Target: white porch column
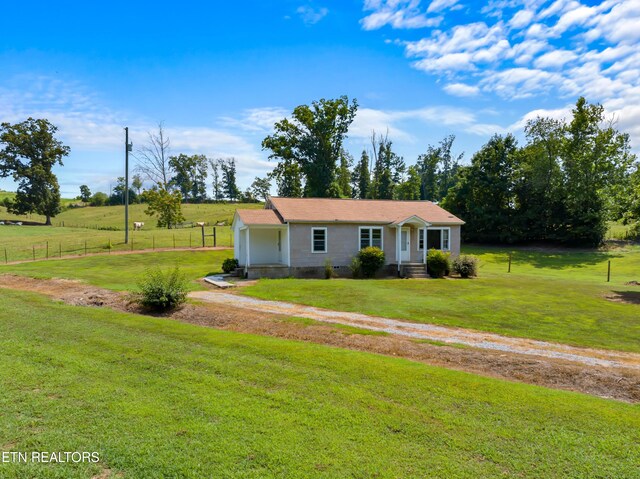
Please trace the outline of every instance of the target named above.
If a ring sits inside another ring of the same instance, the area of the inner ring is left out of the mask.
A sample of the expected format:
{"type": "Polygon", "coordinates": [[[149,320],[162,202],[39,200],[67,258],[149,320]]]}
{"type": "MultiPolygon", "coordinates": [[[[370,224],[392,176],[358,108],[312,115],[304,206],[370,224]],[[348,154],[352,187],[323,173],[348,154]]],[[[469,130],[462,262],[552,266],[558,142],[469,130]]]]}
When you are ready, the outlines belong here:
{"type": "Polygon", "coordinates": [[[249,267],[250,265],[250,229],[251,228],[247,227],[246,232],[246,266],[249,267]]]}
{"type": "Polygon", "coordinates": [[[401,234],[402,226],[400,225],[396,225],[396,256],[398,265],[397,268],[398,272],[400,272],[402,259],[401,256],[401,234]]]}
{"type": "Polygon", "coordinates": [[[424,226],[423,243],[423,263],[426,268],[427,256],[427,226],[424,226]]]}
{"type": "Polygon", "coordinates": [[[290,238],[290,225],[288,222],[287,225],[287,266],[291,268],[291,257],[290,238]]]}

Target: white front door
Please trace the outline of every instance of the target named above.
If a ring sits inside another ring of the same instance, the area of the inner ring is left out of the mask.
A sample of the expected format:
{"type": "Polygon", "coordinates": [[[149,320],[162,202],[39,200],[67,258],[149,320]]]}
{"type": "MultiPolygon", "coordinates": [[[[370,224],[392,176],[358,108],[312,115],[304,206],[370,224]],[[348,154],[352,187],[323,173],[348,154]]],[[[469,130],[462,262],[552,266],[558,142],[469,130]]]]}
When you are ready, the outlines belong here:
{"type": "Polygon", "coordinates": [[[411,249],[410,248],[410,228],[401,228],[401,239],[400,243],[401,249],[401,260],[403,263],[410,262],[410,257],[411,259],[410,253],[411,249]]]}

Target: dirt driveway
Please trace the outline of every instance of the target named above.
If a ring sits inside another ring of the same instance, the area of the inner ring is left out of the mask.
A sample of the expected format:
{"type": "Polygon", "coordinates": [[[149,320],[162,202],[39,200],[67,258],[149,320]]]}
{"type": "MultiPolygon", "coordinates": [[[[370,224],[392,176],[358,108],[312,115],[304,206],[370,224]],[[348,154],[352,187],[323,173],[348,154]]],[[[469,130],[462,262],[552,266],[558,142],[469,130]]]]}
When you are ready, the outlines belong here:
{"type": "MultiPolygon", "coordinates": [[[[460,329],[410,323],[347,313],[334,312],[285,303],[269,304],[245,297],[216,291],[191,293],[198,304],[188,304],[180,310],[164,316],[165,318],[214,328],[304,341],[398,357],[486,376],[574,391],[635,403],[640,402],[640,355],[610,351],[586,349],[477,332],[460,329]],[[334,323],[348,324],[359,328],[385,331],[384,335],[367,335],[339,328],[334,323]],[[307,323],[291,320],[292,316],[309,317],[318,321],[307,323]]],[[[116,310],[141,313],[136,307],[128,303],[125,295],[75,281],[57,279],[43,280],[0,274],[0,287],[38,292],[73,305],[110,308],[116,310]]]]}
{"type": "Polygon", "coordinates": [[[216,291],[196,291],[188,295],[192,298],[211,303],[225,304],[257,311],[307,318],[330,323],[336,323],[418,339],[470,346],[476,348],[565,360],[592,366],[600,366],[631,369],[640,371],[640,354],[627,353],[607,350],[590,349],[521,338],[507,337],[501,335],[465,329],[410,322],[355,313],[335,311],[277,301],[270,301],[216,291]]]}

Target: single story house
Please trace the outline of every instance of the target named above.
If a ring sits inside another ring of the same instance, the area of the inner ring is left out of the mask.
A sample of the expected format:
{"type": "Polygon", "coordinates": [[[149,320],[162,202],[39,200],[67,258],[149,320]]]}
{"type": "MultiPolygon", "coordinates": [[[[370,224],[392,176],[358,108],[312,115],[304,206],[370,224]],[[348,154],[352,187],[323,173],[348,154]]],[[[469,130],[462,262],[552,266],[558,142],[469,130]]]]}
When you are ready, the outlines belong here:
{"type": "Polygon", "coordinates": [[[403,275],[404,267],[420,265],[425,266],[427,250],[433,248],[448,251],[454,256],[460,253],[460,231],[463,221],[430,201],[413,201],[270,197],[262,210],[237,209],[232,224],[234,235],[234,253],[247,278],[272,277],[322,277],[328,259],[339,276],[349,276],[352,259],[362,247],[376,246],[384,250],[386,262],[385,273],[403,275]]]}

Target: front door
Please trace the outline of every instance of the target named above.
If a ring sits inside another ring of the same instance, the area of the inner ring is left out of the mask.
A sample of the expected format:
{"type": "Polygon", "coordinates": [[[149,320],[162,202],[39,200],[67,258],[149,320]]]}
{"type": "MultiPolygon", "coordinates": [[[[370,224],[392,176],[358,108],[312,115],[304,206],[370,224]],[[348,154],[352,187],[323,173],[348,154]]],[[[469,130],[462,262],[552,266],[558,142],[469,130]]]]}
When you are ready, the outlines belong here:
{"type": "Polygon", "coordinates": [[[401,231],[401,261],[404,263],[410,262],[411,255],[410,254],[411,249],[410,246],[410,228],[402,228],[401,231]]]}

